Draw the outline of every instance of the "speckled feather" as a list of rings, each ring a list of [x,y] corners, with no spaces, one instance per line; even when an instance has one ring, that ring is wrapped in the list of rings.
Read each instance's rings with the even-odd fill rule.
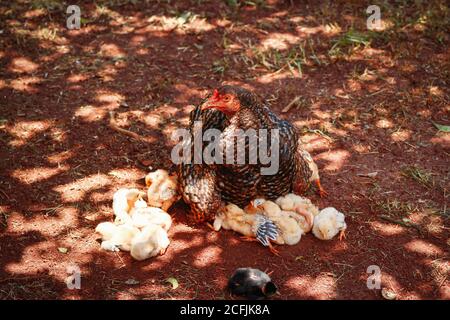
[[[214,167],[203,164],[193,164],[194,153],[193,144],[191,144],[191,164],[180,164],[178,173],[179,177],[179,188],[184,200],[190,207],[191,213],[195,220],[199,222],[212,220],[219,209],[221,205],[220,191],[218,188],[216,171]],[[212,110],[201,111],[199,106],[190,113],[190,123],[189,130],[193,135],[193,125],[195,121],[202,121],[203,130],[211,128],[222,130],[227,122],[225,115],[218,111]],[[185,144],[191,141],[184,141]]]
[[[269,246],[269,242],[270,240],[274,241],[277,239],[278,233],[278,229],[274,222],[265,216],[263,215],[257,214],[256,221],[256,239],[265,246]]]

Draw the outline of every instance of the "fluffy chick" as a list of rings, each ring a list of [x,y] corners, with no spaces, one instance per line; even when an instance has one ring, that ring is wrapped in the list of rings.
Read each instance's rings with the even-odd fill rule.
[[[246,208],[247,213],[258,213],[264,215],[274,222],[278,229],[278,236],[274,242],[278,244],[285,244],[292,245],[296,244],[300,241],[303,231],[300,227],[299,223],[295,219],[291,217],[292,213],[284,211],[274,202],[263,199],[254,199]]]
[[[308,199],[297,195],[292,193],[291,193],[284,196],[280,197],[276,200],[276,204],[280,206],[282,210],[290,212],[290,216],[296,220],[300,225],[305,234],[310,231],[313,225],[314,216],[315,216],[319,213],[319,209]]]
[[[133,208],[137,200],[141,198],[145,193],[136,189],[130,189],[122,188],[115,192],[113,196],[113,210],[115,217],[115,223],[119,225],[120,224],[126,224],[131,222],[131,218],[129,215],[130,210]]]
[[[133,208],[130,213],[133,221],[133,225],[138,228],[143,228],[151,224],[160,225],[164,230],[168,231],[171,226],[172,222],[171,216],[160,208],[152,207],[142,207],[140,208]]]
[[[96,232],[101,235],[102,241],[101,248],[105,250],[112,251],[117,251],[121,250],[126,251],[130,251],[132,239],[139,233],[139,229],[133,226],[128,224],[116,225],[110,222],[104,222],[99,224],[96,228]]]
[[[221,227],[227,230],[232,230],[242,234],[243,235],[249,237],[255,236],[254,228],[255,222],[255,216],[247,213],[239,207],[233,204],[228,204],[217,214],[213,224],[214,230],[219,231]]]
[[[271,245],[270,240],[274,241],[278,236],[278,229],[274,222],[264,216],[257,214],[247,213],[239,207],[233,204],[229,204],[222,208],[215,218],[213,226],[214,230],[219,231],[221,227],[228,230],[232,230],[243,235],[242,240],[251,241],[258,241],[265,246],[269,248],[272,253],[278,255],[278,251]]]
[[[234,294],[247,297],[249,299],[262,299],[270,296],[276,293],[277,289],[276,285],[272,282],[271,278],[264,272],[258,269],[248,268],[238,268],[228,282],[228,287],[232,294]]]
[[[142,199],[138,199],[134,204],[133,208],[129,211],[130,216],[132,216],[135,211],[135,210],[145,208],[149,207],[148,206],[146,201]]]
[[[340,241],[345,235],[345,231],[347,227],[344,214],[332,207],[327,207],[329,208],[322,209],[319,213],[314,219],[314,224],[312,229],[312,233],[318,238],[322,240],[330,240],[340,232]]]
[[[130,253],[133,258],[140,261],[158,255],[158,254],[163,255],[170,243],[167,233],[162,227],[158,225],[150,224],[134,237],[131,244],[131,249]]]
[[[148,188],[147,197],[148,195],[148,202],[150,206],[161,208],[163,211],[167,211],[171,207],[173,203],[177,201],[180,197],[177,190],[178,185],[177,178],[176,174],[169,175],[167,171],[162,169],[159,169],[146,175],[145,182]]]

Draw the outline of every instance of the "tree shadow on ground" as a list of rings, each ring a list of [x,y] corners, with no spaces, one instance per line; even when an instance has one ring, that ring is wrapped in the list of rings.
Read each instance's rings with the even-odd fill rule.
[[[383,272],[383,286],[392,289],[402,298],[448,298],[448,134],[438,132],[430,121],[449,124],[448,60],[446,26],[435,21],[449,12],[442,2],[410,6],[404,19],[397,14],[406,8],[382,5],[392,25],[376,35],[365,31],[366,2],[350,4],[321,2],[294,4],[267,1],[267,6],[231,8],[219,1],[160,3],[98,2],[97,6],[82,1],[84,24],[80,31],[65,29],[65,7],[51,7],[51,1],[27,2],[1,7],[0,92],[2,154],[0,191],[1,264],[0,297],[10,299],[66,298],[71,299],[193,299],[231,299],[224,289],[227,279],[237,267],[250,266],[274,271],[273,278],[279,285],[282,299],[380,299],[379,290],[367,290],[367,266],[378,265]],[[150,168],[174,169],[170,157],[172,131],[186,125],[191,104],[198,103],[206,91],[223,83],[243,84],[268,100],[276,112],[303,129],[305,146],[315,156],[330,197],[324,199],[308,194],[319,207],[333,206],[348,214],[349,236],[345,241],[320,242],[307,234],[297,246],[281,247],[281,258],[271,256],[264,247],[239,241],[233,232],[212,233],[208,228],[194,225],[186,217],[187,207],[179,203],[171,211],[177,221],[169,233],[172,242],[165,256],[142,262],[133,261],[127,253],[102,253],[93,233],[96,224],[111,218],[111,195],[121,186],[144,188],[140,180]],[[149,143],[136,142],[109,129],[109,111],[115,111],[120,125],[153,140]],[[82,290],[70,290],[65,286],[68,265],[79,265],[82,275]],[[398,221],[409,218],[421,231],[383,220],[382,215]],[[365,35],[355,43],[347,43],[350,29]],[[178,278],[181,287],[173,291],[165,280],[171,276]],[[302,101],[285,113],[280,112],[297,95]],[[337,42],[339,51],[329,52]],[[57,248],[69,248],[65,254]]]

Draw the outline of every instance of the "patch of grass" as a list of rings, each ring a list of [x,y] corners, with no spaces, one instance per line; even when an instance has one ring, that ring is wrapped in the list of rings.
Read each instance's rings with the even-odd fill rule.
[[[263,7],[267,7],[267,5],[266,0],[252,0],[254,1],[246,0],[225,0],[226,5],[234,9],[242,6],[246,6]]]
[[[36,37],[40,40],[45,40],[54,41],[57,37],[57,29],[44,27],[45,28],[39,28],[36,34]]]
[[[4,129],[5,128],[8,121],[7,119],[1,118],[0,119],[0,129]]]
[[[403,202],[396,199],[384,199],[375,202],[374,205],[371,205],[373,211],[380,211],[384,213],[388,216],[399,217],[405,217],[419,209],[417,205],[413,203],[407,202]]]
[[[2,284],[0,288],[0,299],[4,300],[29,299],[41,299],[44,297],[48,299],[54,299],[57,297],[57,293],[52,288],[50,281],[46,279],[30,278],[23,278],[16,280],[12,278],[7,282]]]
[[[224,50],[228,49],[231,43],[231,40],[227,37],[228,33],[226,32],[224,32],[222,38],[222,42],[221,44]]]
[[[328,133],[328,132],[325,127],[321,127],[320,129],[309,129],[308,127],[307,131],[308,133],[312,133],[317,134],[323,137],[331,142],[335,141],[334,140]]]
[[[199,15],[195,14],[190,11],[184,11],[177,16],[177,22],[179,27],[180,27],[189,22],[195,20],[198,16]]]
[[[248,39],[245,40],[237,38],[234,41],[238,42],[241,47],[238,53],[234,53],[229,56],[236,65],[245,64],[248,69],[260,72],[265,72],[276,73],[284,71],[288,71],[295,77],[302,78],[305,71],[304,67],[325,66],[330,64],[325,54],[322,53],[320,40],[315,40],[309,39],[293,45],[287,49],[267,48],[256,45],[252,40]],[[225,49],[229,47],[233,40],[229,37],[224,36],[221,44]]]
[[[46,213],[43,214],[47,217],[50,216],[56,216],[58,213],[64,206],[65,205],[61,204],[60,205],[53,207],[49,207],[42,210]]]
[[[100,4],[106,5],[110,7],[118,7],[130,4],[134,4],[133,5],[140,3],[138,2],[144,2],[144,0],[97,0],[96,2]]]
[[[446,125],[442,125],[434,122],[432,122],[434,126],[438,129],[438,131],[449,133],[450,131],[450,126]]]
[[[252,1],[246,0],[242,2],[244,3],[243,4],[248,6],[263,7],[261,8],[267,7],[267,5],[266,0],[256,0]]]
[[[450,266],[447,259],[445,258],[440,258],[433,260],[430,265],[431,267],[431,274],[438,285],[438,287],[445,285],[445,283],[450,275]]]
[[[374,36],[374,33],[368,33],[370,32],[363,33],[358,31],[351,29],[345,33],[338,38],[331,41],[334,43],[329,52],[329,56],[337,56],[341,54],[347,49],[347,53],[359,47],[364,46],[364,47],[370,45],[371,41]]]
[[[447,209],[447,205],[445,205],[441,208],[437,208],[433,207],[429,208],[428,209],[431,214],[443,217],[445,219],[450,219],[450,211],[448,207]]]
[[[225,2],[227,5],[228,6],[234,8],[238,7],[240,2],[239,0],[225,0]]]
[[[52,0],[35,0],[31,1],[31,8],[36,9],[44,9],[50,11],[60,10],[64,10],[67,6],[65,2],[66,1]]]
[[[3,211],[4,210],[0,208],[0,225],[5,226],[3,227],[7,227],[7,226],[9,215],[7,212]]]
[[[253,55],[250,59],[251,64],[253,68],[258,67],[262,67],[270,71],[275,72],[280,71],[287,68],[293,74],[296,70],[301,78],[303,72],[302,67],[306,62],[307,59],[304,47],[301,44],[295,47],[294,47],[287,51],[283,51],[275,49],[266,50],[262,50],[258,48],[252,48]]]
[[[390,216],[384,215],[379,216],[384,220],[385,220],[392,223],[400,225],[404,227],[413,228],[420,232],[422,235],[423,231],[422,228],[418,225],[414,223],[409,219],[405,218],[400,219],[402,220],[397,220],[390,217]]]
[[[429,172],[419,167],[415,166],[406,166],[401,169],[401,174],[406,177],[410,178],[419,184],[427,188],[431,188],[434,184],[432,177],[432,173]]]
[[[223,59],[217,60],[213,62],[211,69],[213,73],[219,74],[223,76],[228,67],[228,62],[225,58]]]
[[[394,3],[385,2],[381,3],[382,8],[382,12],[386,12],[386,18],[394,23],[393,28],[382,33],[387,33],[396,38],[404,33],[413,32],[419,32],[434,40],[441,45],[448,41],[448,30],[450,26],[450,10],[448,4],[443,0],[439,0],[435,1],[403,1],[403,3],[393,4]]]

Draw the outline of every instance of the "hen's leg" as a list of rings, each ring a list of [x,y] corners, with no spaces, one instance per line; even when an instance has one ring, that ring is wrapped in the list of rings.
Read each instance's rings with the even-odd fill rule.
[[[320,197],[324,197],[328,195],[328,194],[324,188],[323,188],[321,184],[320,179],[318,179],[314,181],[317,187]]]

